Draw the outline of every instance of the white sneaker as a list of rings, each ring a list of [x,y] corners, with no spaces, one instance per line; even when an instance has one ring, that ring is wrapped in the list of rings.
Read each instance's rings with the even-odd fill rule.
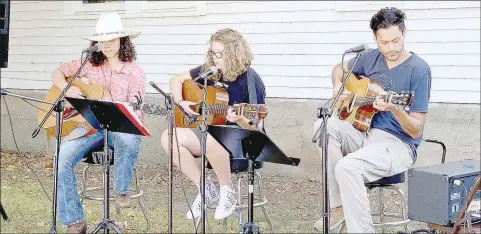
[[[216,202],[219,198],[219,193],[213,182],[208,178],[206,178],[205,195],[205,204],[206,208]],[[202,212],[201,207],[201,195],[200,190],[188,211],[187,210],[186,217],[186,218],[192,220],[192,219],[196,219],[200,217]]]
[[[232,188],[230,185],[225,185],[220,187],[220,196],[218,205],[214,214],[214,218],[217,219],[223,219],[231,215],[235,210],[235,209],[237,202],[236,197],[236,193]]]

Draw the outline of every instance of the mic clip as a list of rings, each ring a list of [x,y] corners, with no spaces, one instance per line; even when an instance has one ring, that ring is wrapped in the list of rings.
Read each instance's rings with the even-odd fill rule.
[[[227,89],[228,87],[228,85],[217,81],[214,82],[214,87],[219,88]]]
[[[140,91],[139,93],[138,91],[139,95],[134,95],[134,96],[137,101],[137,102],[132,104],[133,108],[135,111],[140,110],[141,110],[143,103],[143,102],[140,96]]]

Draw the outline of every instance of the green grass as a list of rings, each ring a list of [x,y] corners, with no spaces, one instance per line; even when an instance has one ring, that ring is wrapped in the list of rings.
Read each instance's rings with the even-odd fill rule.
[[[43,155],[23,155],[19,157],[15,154],[1,152],[1,201],[10,218],[10,222],[0,221],[0,233],[48,233],[50,229],[52,204],[31,172],[25,165],[26,162],[37,175],[51,197],[52,171],[42,167]],[[266,208],[274,227],[274,233],[316,233],[312,226],[321,215],[321,197],[319,181],[311,179],[293,178],[286,178],[278,176],[264,176],[264,194],[268,200]],[[139,176],[139,186],[144,192],[144,202],[147,209],[151,227],[148,233],[164,233],[168,231],[168,188],[167,169],[166,165],[144,164],[138,164]],[[195,198],[196,188],[175,170],[173,201],[174,208],[173,215],[173,225],[175,233],[194,233],[194,223],[184,217],[188,207],[184,197],[180,182],[181,177],[190,203]],[[110,218],[117,222],[127,222],[127,227],[120,230],[125,233],[146,233],[146,222],[137,200],[133,199],[131,208],[122,209],[120,217],[117,216],[114,203],[110,205]],[[208,209],[207,233],[235,233],[239,231],[236,214],[229,217],[227,231],[223,227],[223,222],[213,219],[213,209]],[[91,229],[95,228],[102,219],[103,211],[103,202],[86,200],[84,204],[84,215]],[[261,209],[256,208],[254,221],[265,234],[269,232],[268,225]],[[96,171],[89,171],[88,186],[101,185],[100,167]],[[385,204],[396,211],[399,207],[399,197],[385,194]],[[425,228],[425,224],[413,221],[410,225],[411,230]],[[386,228],[384,232],[395,233],[404,229],[401,227]],[[62,234],[65,230],[57,217],[57,231]],[[79,165],[76,169],[77,179],[79,183],[80,172],[85,165]],[[247,211],[243,211],[244,223],[247,218]],[[102,196],[101,191],[94,194]],[[244,185],[242,191],[246,193]],[[378,204],[372,204],[374,208]]]
[[[51,215],[51,203],[44,194],[40,186],[36,183],[18,183],[14,184],[2,185],[2,203],[9,217],[9,222],[1,221],[1,233],[45,233],[49,232],[52,218]],[[131,208],[126,208],[121,210],[120,217],[118,217],[115,211],[115,205],[111,202],[110,209],[110,218],[115,221],[126,221],[128,226],[122,229],[122,232],[138,233],[139,232],[146,232],[146,221],[137,200],[133,199]],[[159,204],[155,205],[152,201],[146,204],[151,227],[149,232],[154,233],[167,232],[168,218],[167,206]],[[103,214],[103,203],[99,201],[84,200],[84,215],[92,229],[102,220]],[[194,228],[192,221],[185,218],[185,210],[180,211],[176,210],[173,213],[174,232],[179,233],[193,233]],[[213,219],[213,210],[208,210],[208,225],[206,231],[210,225],[213,232],[219,233],[224,232],[224,227],[222,222]],[[227,232],[237,232],[236,218],[233,215],[233,219],[229,219]],[[267,226],[264,217],[256,217],[256,222],[261,226]],[[57,217],[57,229],[59,233],[64,233],[65,229],[60,223]]]

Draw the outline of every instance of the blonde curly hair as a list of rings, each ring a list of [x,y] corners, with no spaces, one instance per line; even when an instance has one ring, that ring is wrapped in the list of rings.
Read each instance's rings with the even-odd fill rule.
[[[212,35],[209,41],[209,48],[205,58],[205,62],[203,66],[204,71],[208,70],[212,66],[214,66],[214,63],[209,51],[211,51],[212,43],[215,41],[224,44],[223,56],[225,63],[225,68],[220,72],[214,75],[209,76],[209,79],[217,80],[218,81],[221,77],[221,72],[225,81],[235,81],[239,75],[246,71],[250,65],[253,58],[250,48],[247,42],[243,37],[242,34],[235,30],[230,28],[226,28],[218,31]]]

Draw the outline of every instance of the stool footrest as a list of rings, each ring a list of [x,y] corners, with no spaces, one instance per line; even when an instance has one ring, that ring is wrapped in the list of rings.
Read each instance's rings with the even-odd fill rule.
[[[405,220],[400,221],[386,222],[381,224],[379,223],[374,223],[374,227],[392,227],[405,225],[411,222],[411,220],[407,219]]]
[[[235,210],[237,211],[247,209],[248,207],[248,205],[246,204],[244,205],[237,205]],[[259,207],[264,205],[267,204],[268,201],[266,200],[267,201],[263,201],[258,203],[254,203],[254,207]]]
[[[101,197],[97,197],[90,195],[84,195],[83,193],[93,191],[103,191],[103,188],[101,187],[91,187],[86,189],[82,194],[81,190],[79,193],[81,198],[83,198],[89,200],[93,200],[102,201],[104,200],[103,196]],[[136,190],[129,190],[129,192],[134,192],[137,194],[130,195],[130,196],[131,199],[135,199],[140,197],[144,194],[143,190],[139,190],[138,194]],[[113,196],[109,197],[109,200],[114,200],[115,198],[116,197]]]
[[[386,217],[399,218],[403,218],[403,214],[399,213],[383,212],[383,216]],[[374,216],[379,216],[380,214],[380,212],[372,212],[371,215]]]

